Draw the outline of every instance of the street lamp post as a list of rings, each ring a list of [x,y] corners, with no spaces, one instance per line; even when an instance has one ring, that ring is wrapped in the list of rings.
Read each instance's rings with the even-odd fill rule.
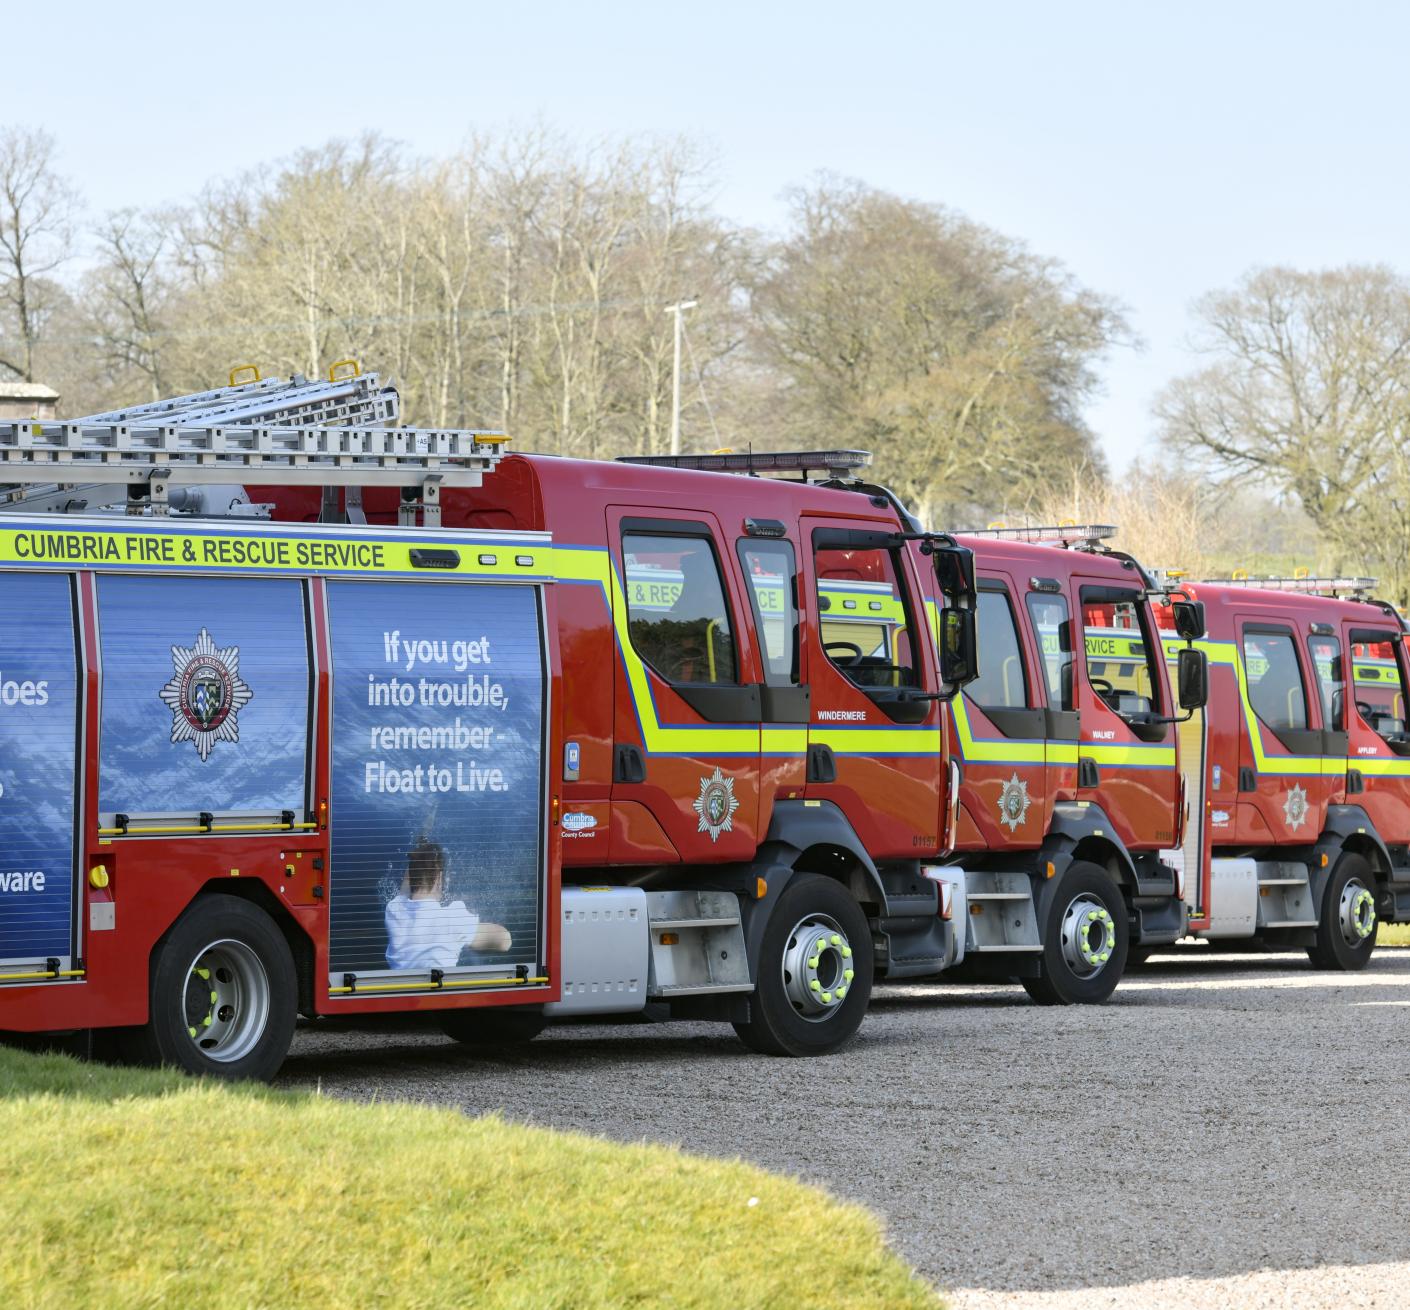
[[[696,306],[699,302],[693,301],[682,302],[666,307],[665,312],[674,315],[673,383],[672,404],[671,441],[670,451],[673,456],[681,453],[680,436],[680,382],[682,327],[682,312]]]

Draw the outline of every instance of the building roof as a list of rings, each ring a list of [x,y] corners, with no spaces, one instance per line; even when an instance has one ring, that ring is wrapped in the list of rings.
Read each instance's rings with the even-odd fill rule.
[[[0,400],[51,401],[58,401],[59,393],[46,385],[27,382],[0,382]]]

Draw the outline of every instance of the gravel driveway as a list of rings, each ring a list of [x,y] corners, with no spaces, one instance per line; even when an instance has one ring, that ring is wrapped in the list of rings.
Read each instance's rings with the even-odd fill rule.
[[[697,1024],[556,1027],[525,1048],[486,1055],[425,1034],[301,1031],[282,1082],[349,1097],[426,1101],[620,1138],[674,1141],[697,1153],[742,1157],[811,1180],[884,1214],[892,1244],[959,1307],[1410,1306],[1410,1171],[1405,1167],[1404,1118],[1410,1103],[1410,950],[1385,950],[1358,976],[1313,972],[1304,957],[1215,955],[1196,947],[1156,960],[1126,981],[1105,1008],[1035,1008],[1017,988],[891,986],[880,988],[858,1041],[836,1057],[791,1061],[748,1055],[727,1029]]]

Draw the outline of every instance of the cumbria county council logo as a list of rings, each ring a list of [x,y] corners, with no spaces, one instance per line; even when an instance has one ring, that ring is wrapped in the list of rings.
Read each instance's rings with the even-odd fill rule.
[[[999,821],[1013,832],[1024,823],[1031,804],[1026,781],[1021,780],[1015,772],[1009,781],[1003,783],[998,802]]]
[[[1306,790],[1295,784],[1287,794],[1283,810],[1286,821],[1289,827],[1295,829],[1301,825],[1306,817],[1308,811],[1307,796]]]
[[[720,833],[732,831],[732,816],[739,806],[739,801],[734,795],[734,778],[724,778],[720,768],[716,767],[712,776],[700,778],[700,795],[693,801],[692,806],[699,816],[698,832],[708,832],[713,842],[718,840]]]
[[[171,646],[175,674],[158,694],[173,712],[171,742],[193,741],[202,762],[208,758],[217,740],[236,742],[239,738],[237,714],[253,697],[253,692],[239,675],[239,647],[217,648],[208,631],[202,628],[193,647]]]

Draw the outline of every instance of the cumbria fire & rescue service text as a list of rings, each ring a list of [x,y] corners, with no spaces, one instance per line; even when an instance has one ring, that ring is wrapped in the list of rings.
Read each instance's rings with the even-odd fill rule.
[[[405,638],[398,630],[383,632],[385,662],[399,671],[389,678],[368,674],[367,705],[416,711],[458,708],[507,711],[509,701],[502,683],[473,668],[493,664],[489,637],[456,640]],[[364,761],[364,790],[369,793],[428,792],[503,792],[508,789],[502,768],[463,757],[465,752],[495,750],[494,726],[464,721],[457,715],[449,722],[432,723],[374,724],[369,729],[369,746],[374,753],[449,752],[452,759],[423,758],[412,764],[391,763],[381,757]],[[424,675],[423,669],[450,670],[463,677],[454,681]]]
[[[15,559],[65,563],[200,564],[238,567],[380,569],[387,566],[383,544],[349,541],[312,541],[271,538],[194,537],[171,534],[30,532],[16,532],[11,542]]]

